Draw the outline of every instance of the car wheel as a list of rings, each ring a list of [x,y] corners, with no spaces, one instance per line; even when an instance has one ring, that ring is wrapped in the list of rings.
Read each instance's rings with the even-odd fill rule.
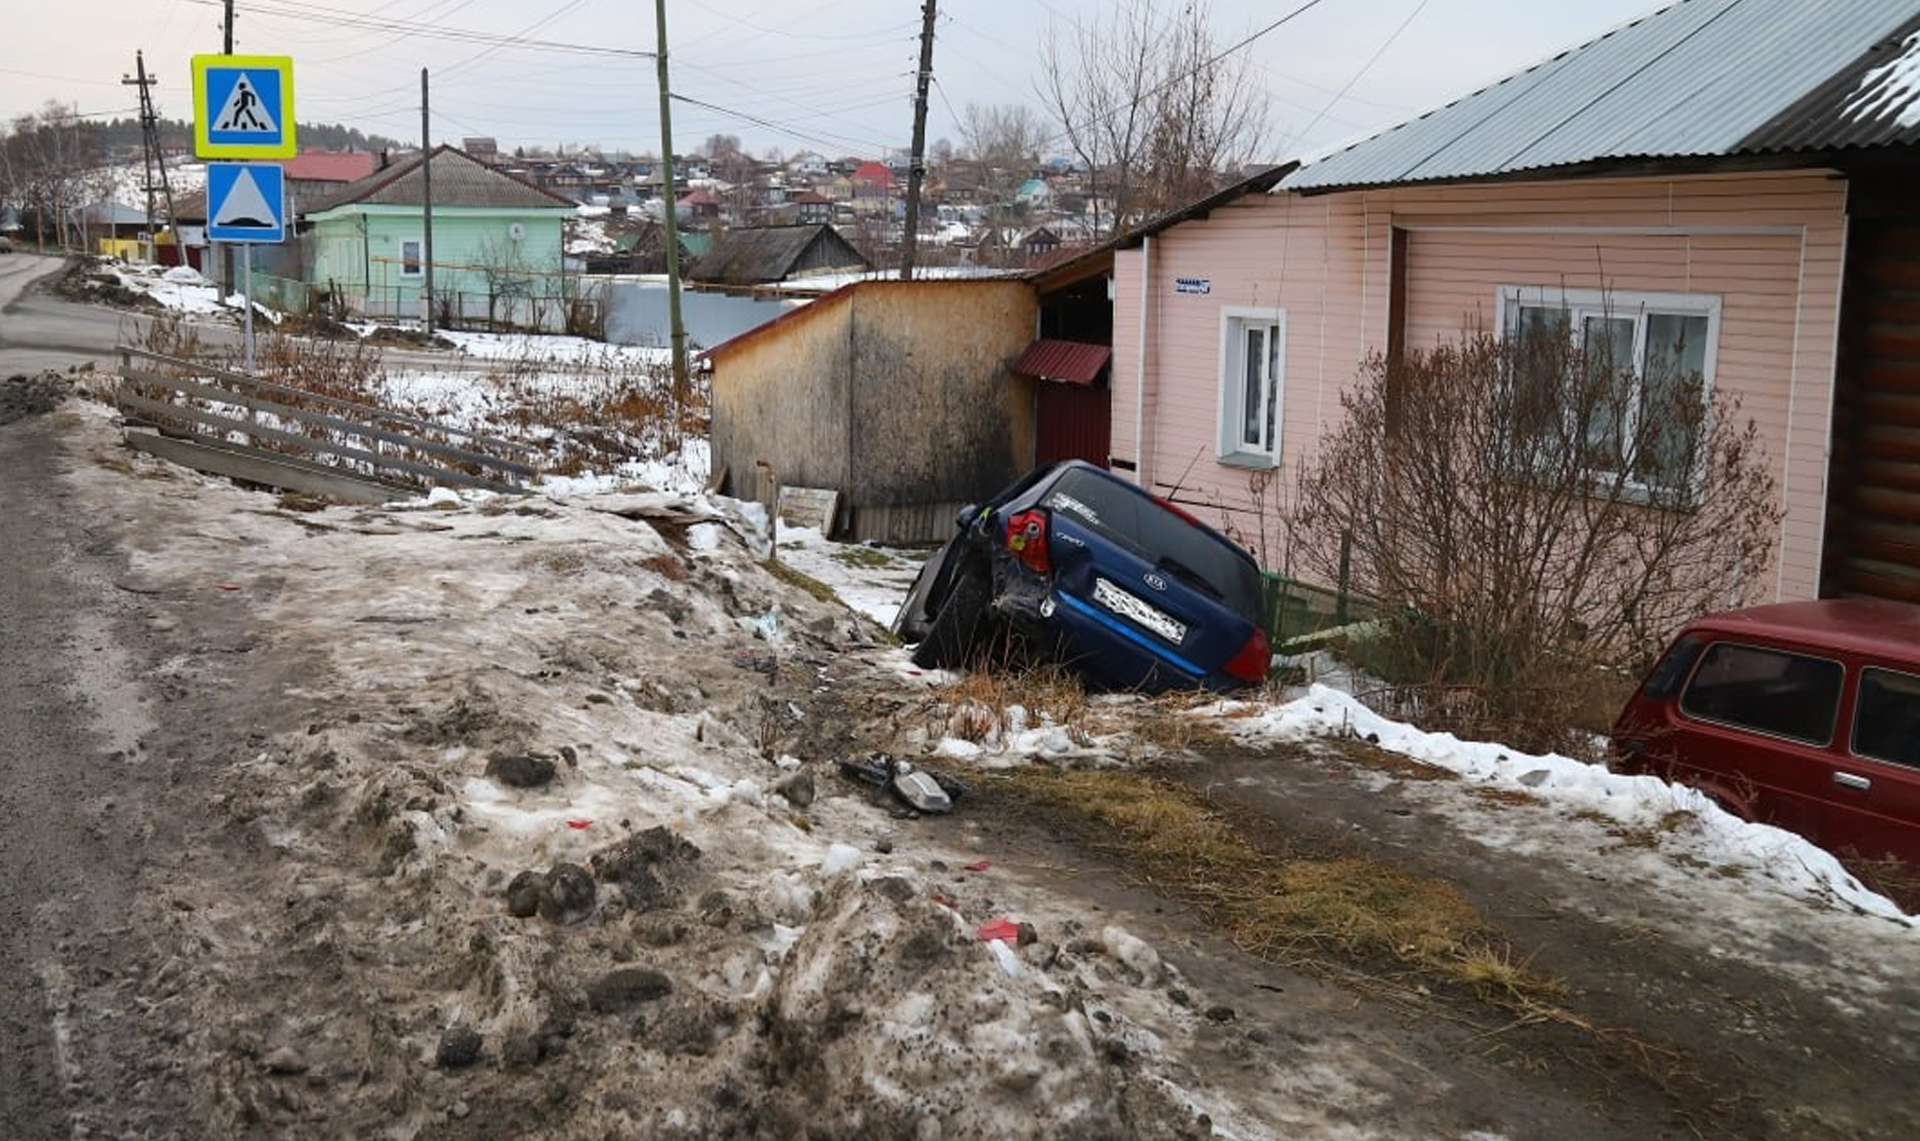
[[[981,643],[983,633],[987,628],[988,608],[991,597],[991,584],[988,569],[977,562],[970,562],[955,569],[949,589],[923,640],[912,655],[913,662],[923,668],[949,668],[963,665]]]

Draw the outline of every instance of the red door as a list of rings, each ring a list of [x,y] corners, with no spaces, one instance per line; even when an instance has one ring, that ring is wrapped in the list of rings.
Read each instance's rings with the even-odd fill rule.
[[[1109,467],[1110,447],[1110,393],[1104,386],[1041,381],[1037,413],[1036,464],[1042,465],[1068,459],[1081,459],[1104,468]]]

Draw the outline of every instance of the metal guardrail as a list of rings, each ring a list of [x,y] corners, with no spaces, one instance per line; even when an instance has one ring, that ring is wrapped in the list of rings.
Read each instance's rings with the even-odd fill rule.
[[[126,418],[128,441],[143,450],[205,471],[278,487],[357,502],[377,502],[417,496],[434,485],[512,492],[538,474],[532,448],[407,414],[321,394],[122,345],[116,403]]]

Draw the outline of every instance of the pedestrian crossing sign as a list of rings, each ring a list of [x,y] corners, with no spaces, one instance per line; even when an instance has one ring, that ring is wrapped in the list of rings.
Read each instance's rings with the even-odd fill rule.
[[[280,56],[200,55],[192,57],[196,156],[203,159],[267,159],[290,158],[296,154],[291,57]]]
[[[243,163],[215,162],[207,164],[207,238],[214,242],[277,243],[285,241],[285,201],[283,168],[277,163]]]

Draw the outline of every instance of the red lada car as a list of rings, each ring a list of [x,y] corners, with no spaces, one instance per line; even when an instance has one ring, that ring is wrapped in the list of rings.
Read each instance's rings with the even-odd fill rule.
[[[1613,733],[1614,768],[1627,773],[1650,773],[1696,787],[1745,820],[1768,823],[1799,833],[1837,854],[1920,862],[1920,606],[1873,599],[1836,599],[1760,606],[1701,617],[1682,630],[1620,714]]]

